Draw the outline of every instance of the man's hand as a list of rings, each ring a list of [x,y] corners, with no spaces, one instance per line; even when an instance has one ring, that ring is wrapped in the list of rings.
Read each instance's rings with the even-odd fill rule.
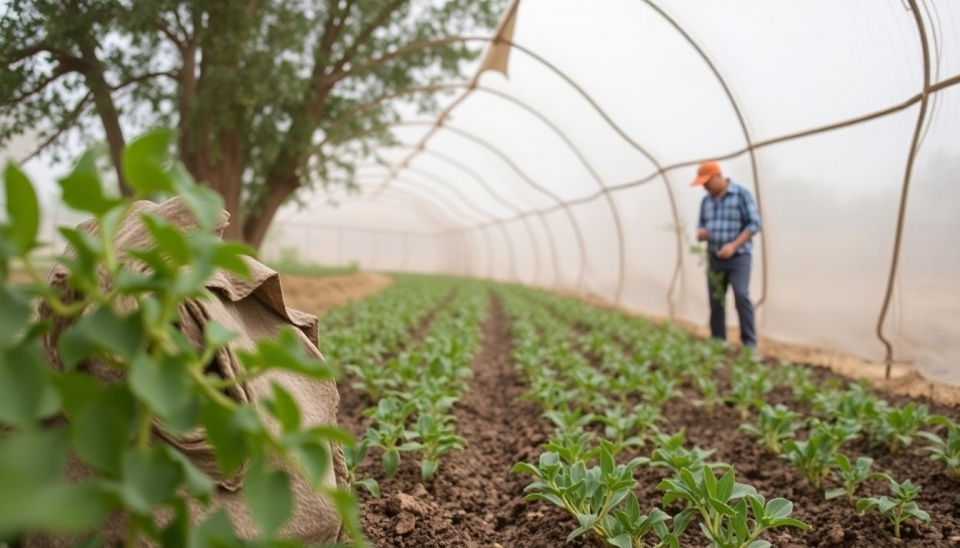
[[[737,248],[733,243],[728,243],[719,250],[717,254],[718,258],[724,260],[728,259],[733,256],[736,252]]]
[[[698,229],[697,236],[697,240],[703,242],[701,241],[706,241],[708,238],[708,232],[706,228],[702,227]]]

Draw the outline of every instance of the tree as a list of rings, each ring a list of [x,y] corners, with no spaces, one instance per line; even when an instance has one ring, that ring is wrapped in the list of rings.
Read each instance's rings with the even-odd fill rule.
[[[86,139],[104,136],[121,188],[125,190],[121,155],[128,132],[151,126],[177,127],[179,155],[193,177],[221,193],[232,219],[227,238],[242,239],[258,248],[278,207],[318,180],[325,186],[351,183],[355,164],[369,153],[372,144],[390,141],[389,123],[399,118],[398,106],[389,101],[358,109],[379,97],[461,76],[465,61],[475,59],[485,43],[455,38],[487,34],[507,0],[7,0],[0,28],[0,61],[5,69],[0,87],[0,143],[33,127],[41,129],[41,147],[61,150],[66,136],[75,131]],[[436,96],[426,90],[411,99],[421,109],[435,108]]]

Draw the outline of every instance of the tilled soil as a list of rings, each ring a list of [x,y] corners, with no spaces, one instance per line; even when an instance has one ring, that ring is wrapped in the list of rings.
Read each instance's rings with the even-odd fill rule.
[[[551,430],[535,403],[517,400],[526,390],[510,359],[512,341],[508,321],[496,297],[483,329],[481,350],[474,362],[470,389],[455,409],[457,433],[467,440],[467,448],[443,457],[433,482],[422,484],[417,459],[404,453],[397,475],[385,479],[378,451],[371,451],[357,476],[377,478],[383,493],[378,500],[361,493],[363,530],[370,542],[376,547],[601,547],[601,543],[588,534],[565,544],[566,536],[577,527],[575,520],[556,507],[542,502],[525,502],[523,489],[532,478],[509,471],[519,461],[535,462]],[[960,546],[960,482],[949,477],[940,463],[929,460],[921,442],[892,456],[883,449],[868,450],[863,444],[844,446],[849,456],[867,455],[875,459],[874,469],[887,472],[900,481],[907,479],[924,486],[917,503],[933,517],[931,524],[903,524],[901,541],[892,538],[892,529],[878,513],[859,515],[840,500],[825,501],[821,492],[815,492],[791,464],[770,455],[752,439],[734,430],[742,421],[736,409],[721,406],[708,413],[690,403],[697,397],[690,388],[684,388],[684,397],[669,401],[663,410],[668,422],[660,426],[666,433],[686,428],[688,443],[718,450],[712,458],[734,464],[738,481],[752,485],[767,498],[786,497],[794,502],[794,516],[814,526],[812,532],[786,528],[773,531],[764,537],[780,548],[833,547],[868,548],[892,546],[921,547]],[[365,395],[341,383],[340,424],[360,437],[368,424],[360,411],[372,404]],[[659,481],[668,475],[665,469],[642,467],[637,470],[637,495],[645,512],[660,504]],[[857,496],[879,496],[889,491],[884,481],[873,481],[862,487]],[[694,522],[684,537],[684,546],[705,546]],[[789,392],[779,388],[767,401],[793,405]],[[957,410],[922,401],[934,412],[957,418]],[[817,376],[825,380],[833,375],[820,368]],[[882,394],[892,402],[902,403],[904,398]],[[668,514],[679,512],[679,507],[667,507]],[[637,454],[650,455],[642,448]]]

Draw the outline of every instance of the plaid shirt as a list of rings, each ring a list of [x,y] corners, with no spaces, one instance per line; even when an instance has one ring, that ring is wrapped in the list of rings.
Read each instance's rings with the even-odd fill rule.
[[[754,235],[760,231],[760,219],[757,206],[749,190],[728,179],[729,185],[727,191],[719,201],[709,195],[705,196],[701,203],[699,216],[698,227],[708,229],[708,252],[713,257],[724,245],[733,241],[745,230],[750,230]],[[736,254],[750,253],[753,245],[752,239],[736,250]]]

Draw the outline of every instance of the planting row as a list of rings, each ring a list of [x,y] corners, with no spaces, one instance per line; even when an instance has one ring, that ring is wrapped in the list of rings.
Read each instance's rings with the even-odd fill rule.
[[[900,535],[900,524],[909,519],[930,520],[914,500],[921,487],[871,471],[872,459],[840,452],[852,441],[864,438],[872,449],[896,452],[919,436],[931,441],[929,453],[955,471],[957,462],[957,427],[947,417],[929,417],[925,406],[894,406],[870,393],[863,384],[818,388],[808,368],[782,363],[771,369],[745,356],[730,355],[721,345],[696,341],[680,331],[531,290],[512,289],[502,293],[516,339],[514,357],[531,386],[528,397],[537,401],[557,428],[537,466],[520,462],[516,469],[534,475],[530,498],[549,501],[571,512],[580,523],[571,538],[590,530],[607,542],[620,546],[675,546],[695,514],[701,530],[714,547],[766,546],[759,537],[766,528],[782,526],[806,527],[788,517],[792,504],[781,498],[767,502],[752,488],[735,482],[731,464],[705,462],[715,450],[684,447],[684,432],[660,432],[663,404],[681,395],[681,388],[698,390],[703,411],[709,413],[720,404],[738,408],[743,419],[756,418],[739,427],[745,436],[755,436],[770,452],[799,467],[815,489],[822,490],[825,478],[836,487],[825,491],[828,499],[843,498],[860,511],[877,510],[890,520],[895,537]],[[673,474],[659,483],[663,506],[642,517],[633,494],[635,469],[648,466],[668,468]],[[887,479],[892,496],[855,498],[858,484],[871,479]],[[765,399],[778,386],[792,389],[797,410],[766,404]],[[946,440],[934,432],[920,432],[925,425],[945,428]],[[671,520],[665,509],[672,504],[681,510]],[[719,481],[714,470],[727,470]],[[656,542],[644,540],[647,534],[657,537]]]
[[[355,485],[363,487],[375,496],[379,496],[379,487],[373,478],[355,478],[356,471],[370,449],[374,448],[381,453],[382,466],[387,477],[394,476],[403,453],[419,454],[422,480],[431,482],[443,455],[464,446],[465,441],[456,434],[451,409],[467,389],[465,379],[471,375],[470,365],[479,347],[479,327],[487,313],[488,304],[486,290],[482,285],[460,284],[450,303],[435,313],[421,340],[412,339],[408,330],[401,338],[406,338],[402,345],[389,343],[400,329],[382,332],[388,340],[383,340],[377,330],[370,330],[365,338],[369,345],[382,351],[353,355],[351,361],[344,363],[353,387],[366,393],[373,405],[363,412],[371,421],[371,425],[355,449],[345,451],[348,470]],[[361,304],[353,309],[354,323],[367,314],[369,309]],[[427,296],[411,309],[422,310],[424,305],[437,302]],[[429,288],[410,285],[423,293],[438,291],[432,280]],[[423,319],[425,314],[411,312],[408,317]],[[376,314],[383,310],[378,303],[370,313]],[[385,301],[394,300],[393,296],[386,296]]]

